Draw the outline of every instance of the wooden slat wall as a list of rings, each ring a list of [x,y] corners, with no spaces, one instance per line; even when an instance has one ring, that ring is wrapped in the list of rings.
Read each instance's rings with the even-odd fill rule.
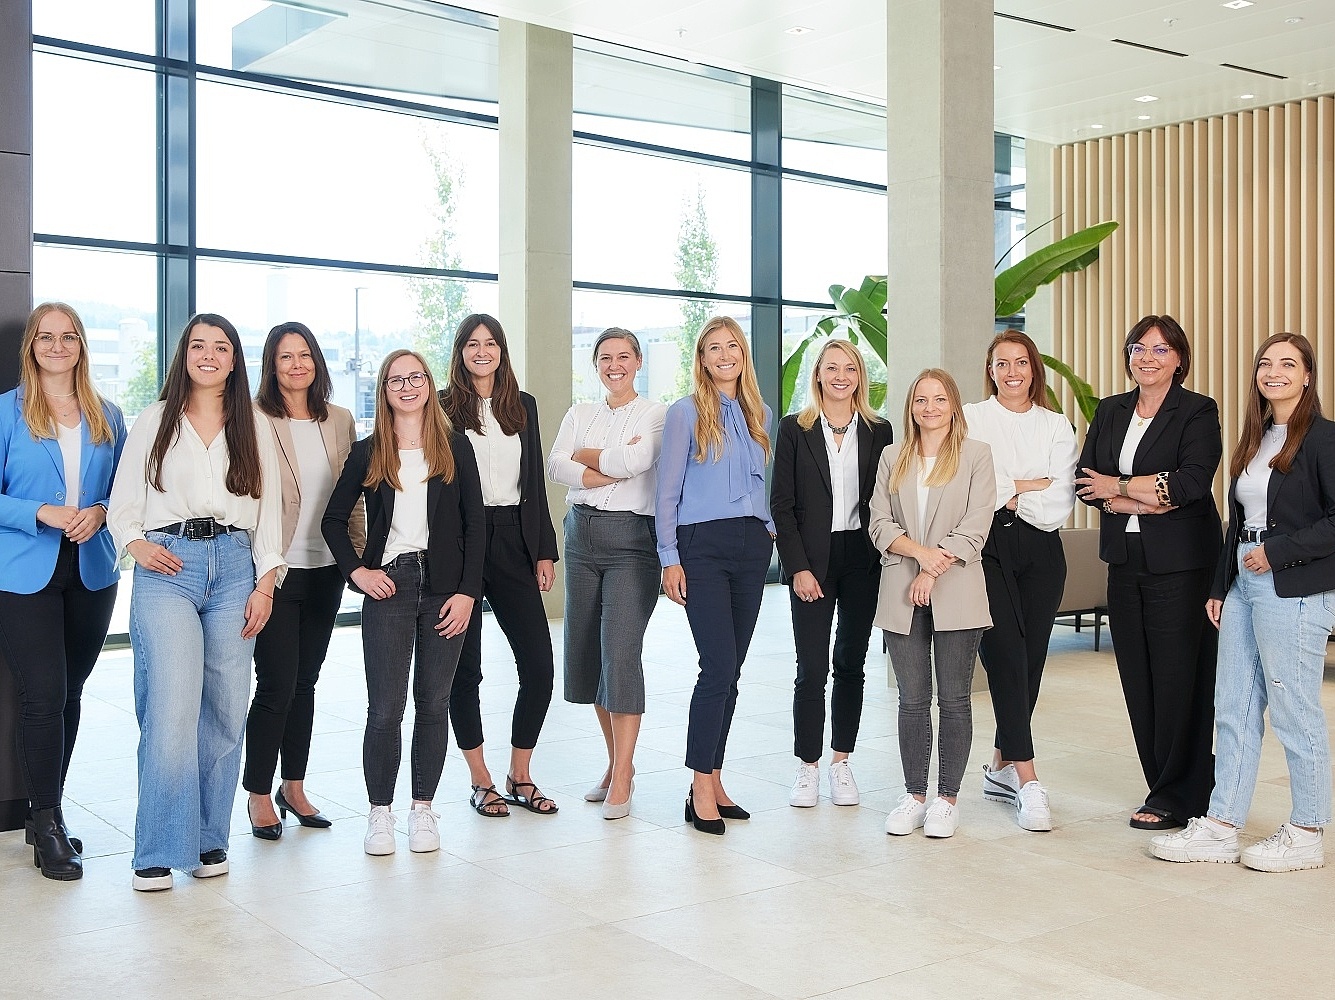
[[[1081,274],[1065,276],[1053,285],[1054,352],[1087,378],[1101,397],[1130,389],[1119,352],[1126,332],[1141,315],[1167,313],[1179,319],[1193,343],[1193,364],[1186,386],[1219,400],[1225,452],[1215,494],[1222,504],[1228,461],[1239,432],[1253,355],[1260,342],[1276,331],[1302,332],[1316,345],[1322,405],[1329,416],[1335,396],[1335,97],[1322,97],[1054,148],[1054,239],[1102,220],[1117,220],[1122,226],[1103,246],[1099,263]],[[1087,509],[1077,504],[1076,524],[1095,524]],[[1063,401],[1071,413],[1069,394],[1062,388]]]

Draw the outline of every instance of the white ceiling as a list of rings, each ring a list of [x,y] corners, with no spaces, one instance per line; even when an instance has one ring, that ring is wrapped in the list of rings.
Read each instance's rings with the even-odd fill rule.
[[[997,12],[1075,29],[1067,32],[995,17],[995,119],[998,130],[1058,143],[1335,92],[1335,0],[1262,0],[1236,11],[1217,0],[999,0]],[[480,4],[461,1],[485,12],[818,89],[885,102],[885,11],[888,0],[513,0]],[[1185,53],[1185,58],[1117,44],[1115,38]],[[1228,62],[1288,78],[1281,80],[1226,67]],[[796,24],[815,30],[801,36],[785,33]],[[1154,103],[1135,102],[1141,95],[1156,95]]]

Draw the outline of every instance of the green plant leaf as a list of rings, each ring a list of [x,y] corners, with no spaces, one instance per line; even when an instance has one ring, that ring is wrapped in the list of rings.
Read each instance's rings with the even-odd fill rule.
[[[1015,315],[1036,292],[1038,288],[1071,269],[1078,270],[1097,260],[1098,245],[1118,228],[1118,223],[1111,221],[1097,224],[1072,234],[1037,251],[996,275],[994,282],[994,315],[999,318]]]
[[[1088,382],[1082,378],[1067,364],[1044,353],[1041,357],[1046,367],[1065,380],[1071,389],[1077,405],[1086,422],[1091,422],[1100,400]],[[1049,393],[1053,392],[1049,385]],[[1054,394],[1050,399],[1056,399]]]
[[[817,323],[810,334],[799,343],[784,363],[781,375],[781,412],[785,415],[789,412],[806,352],[816,341],[826,339],[832,332],[835,325],[835,317],[826,317]]]
[[[868,384],[869,402],[872,409],[878,412],[883,412],[887,393],[887,385],[884,381],[869,380]]]

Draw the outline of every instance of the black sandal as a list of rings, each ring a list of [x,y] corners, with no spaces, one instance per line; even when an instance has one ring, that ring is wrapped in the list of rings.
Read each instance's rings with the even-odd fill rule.
[[[1156,831],[1182,827],[1184,824],[1170,813],[1164,810],[1148,805],[1144,805],[1135,811],[1129,821],[1129,826],[1134,829]],[[1137,819],[1134,814],[1147,814],[1157,818],[1151,820]]]
[[[488,786],[471,786],[473,791],[470,797],[470,804],[479,815],[489,818],[505,818],[510,815],[506,798],[500,794],[494,785]],[[505,811],[498,811],[498,806]]]
[[[549,798],[542,794],[533,782],[517,782],[511,777],[507,775],[507,788],[510,794],[505,797],[506,803],[524,808],[529,811],[541,815],[552,815],[558,812],[558,806]],[[551,808],[543,808],[543,804],[549,804]],[[530,790],[522,793],[520,789]]]

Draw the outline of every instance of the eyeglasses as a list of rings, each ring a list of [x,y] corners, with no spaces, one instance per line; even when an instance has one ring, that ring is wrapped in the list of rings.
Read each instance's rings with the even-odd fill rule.
[[[406,387],[419,388],[423,387],[427,381],[427,375],[423,372],[415,372],[405,376],[394,376],[386,379],[385,384],[388,390],[397,392],[402,390]]]
[[[1156,359],[1164,359],[1169,353],[1173,351],[1173,348],[1164,344],[1155,345],[1152,347],[1146,347],[1142,344],[1136,343],[1127,347],[1127,353],[1131,359],[1137,358],[1148,352],[1153,354]]]
[[[34,341],[45,350],[50,350],[59,341],[61,345],[67,348],[71,348],[80,345],[80,338],[75,334],[64,334],[59,336],[49,333],[42,333],[35,336]]]

